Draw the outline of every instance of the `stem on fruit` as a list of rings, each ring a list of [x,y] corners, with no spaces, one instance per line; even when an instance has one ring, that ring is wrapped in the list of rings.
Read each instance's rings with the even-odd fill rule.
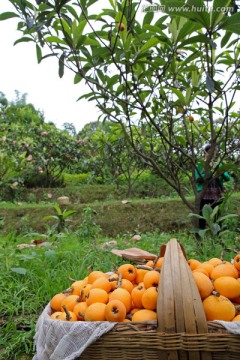
[[[220,259],[223,261],[224,261],[224,256],[225,254],[224,249],[221,253]]]
[[[85,315],[84,313],[80,312],[78,312],[78,315],[84,319]]]
[[[118,273],[118,280],[116,288],[117,286],[117,288],[121,287],[122,283],[122,274],[120,273]]]
[[[137,265],[136,267],[137,269],[141,269],[150,271],[154,269],[153,268],[145,265]]]
[[[61,292],[64,294],[69,294],[69,295],[73,292],[73,288],[69,287],[71,288],[69,288],[65,290]]]
[[[81,302],[83,298],[84,292],[84,290],[81,290],[79,298],[78,297],[77,302]]]
[[[66,320],[69,321],[70,321],[71,317],[71,316],[66,306],[67,305],[64,305],[62,306],[66,314]]]
[[[132,320],[132,318],[133,314],[130,313],[126,315],[126,317],[128,320]]]
[[[152,268],[154,268],[155,265],[160,257],[161,256],[158,256],[154,259]]]
[[[114,273],[117,273],[117,268],[115,264],[112,264],[112,268]]]

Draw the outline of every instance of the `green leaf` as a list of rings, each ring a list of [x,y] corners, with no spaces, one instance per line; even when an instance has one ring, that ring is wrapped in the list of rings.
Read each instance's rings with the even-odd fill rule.
[[[229,17],[225,17],[221,24],[219,24],[219,29],[223,29],[237,34],[240,35],[240,14],[239,12],[232,15]]]
[[[40,63],[42,59],[42,52],[40,47],[37,43],[36,45],[36,49],[37,59],[38,63]]]
[[[206,218],[206,221],[210,221],[211,217],[211,215],[213,211],[210,205],[204,205],[202,211],[202,213],[205,220]]]
[[[49,250],[44,253],[44,254],[47,259],[55,258],[57,254],[54,250]]]
[[[194,36],[187,39],[183,41],[180,45],[182,47],[184,47],[186,45],[200,43],[207,43],[205,44],[209,43],[209,40],[206,35],[202,34],[200,34],[195,36]]]
[[[143,21],[143,26],[147,24],[151,24],[152,20],[154,16],[154,12],[152,11],[148,12],[146,12],[146,16],[145,14]]]
[[[65,59],[65,55],[64,53],[60,56],[59,61],[59,77],[62,78],[64,74],[64,65]]]
[[[0,16],[0,21],[5,20],[16,17],[19,17],[19,15],[12,12],[3,12],[5,13],[1,13]]]
[[[206,236],[204,235],[210,230],[208,229],[201,229],[201,231],[200,229],[198,233],[202,239]]]
[[[61,206],[55,205],[54,208],[56,211],[58,215],[62,215],[62,211],[60,207]]]
[[[196,31],[201,28],[201,25],[197,23],[190,20],[188,20],[184,22],[179,30],[178,34],[177,41],[181,41],[183,39],[188,35],[194,33],[194,31]]]
[[[183,17],[184,17],[196,22],[207,29],[209,29],[210,25],[210,15],[208,12],[203,0],[189,0],[186,4],[182,4],[184,3],[180,1],[171,1],[170,5],[168,0],[163,0],[165,1],[162,0],[161,2],[164,6],[164,11],[172,16]]]
[[[77,73],[74,77],[74,84],[77,84],[84,78],[78,74]]]
[[[154,33],[155,34],[159,33],[159,34],[163,35],[161,34],[163,33],[161,28],[158,26],[153,25],[149,24],[145,24],[143,27],[143,30],[148,30]],[[167,40],[167,37],[166,38]]]
[[[176,136],[175,137],[176,141],[183,147],[186,147],[186,138],[187,137],[178,135]]]
[[[221,48],[222,48],[227,44],[229,40],[232,35],[232,32],[228,31],[227,30],[225,34],[222,38],[221,43]]]
[[[197,71],[195,70],[193,70],[191,75],[192,85],[193,87],[197,87],[199,83],[199,79],[200,77]]]
[[[213,223],[211,228],[214,235],[217,235],[221,229],[219,225],[215,223]]]
[[[118,74],[114,75],[114,76],[110,78],[108,76],[107,81],[107,87],[112,87],[112,85],[117,84],[115,83],[119,82],[119,75]]]
[[[117,89],[116,92],[116,96],[119,96],[123,91],[124,93],[124,89],[125,89],[123,85],[124,84],[120,84]]]
[[[214,220],[219,211],[219,206],[216,206],[212,211],[211,215],[211,219]]]
[[[89,7],[94,4],[98,1],[100,0],[88,0],[87,4],[86,2],[87,7]]]
[[[150,39],[141,47],[141,50],[140,48],[139,53],[145,52],[146,51],[160,43],[159,39],[155,37],[154,37]]]
[[[34,253],[30,255],[25,254],[20,258],[24,261],[26,261],[31,260],[36,258],[36,253]]]
[[[104,84],[106,83],[106,79],[109,79],[109,77],[107,77],[105,73],[102,73],[104,72],[98,69],[96,69],[96,71],[101,83]]]
[[[62,20],[64,31],[65,31],[70,35],[71,32],[72,20],[69,16],[63,13],[61,14],[62,16]],[[64,27],[64,23],[65,21],[66,25]]]
[[[63,213],[63,217],[64,219],[71,216],[76,214],[78,212],[74,210],[69,210]]]
[[[50,37],[46,37],[45,40],[46,41],[50,43],[57,43],[66,45],[66,42],[63,40],[55,36],[48,36]]]
[[[185,105],[185,98],[181,90],[177,89],[173,87],[170,87],[170,88],[175,95],[176,95],[183,105]]]
[[[44,217],[43,216],[43,220],[58,220],[59,219],[58,216],[54,215],[49,215]]]
[[[86,37],[83,43],[84,43],[84,45],[99,46],[100,46],[99,42],[96,40],[89,37]]]
[[[235,217],[239,217],[238,216],[237,214],[231,214],[223,216],[216,220],[217,223],[220,223],[224,220]]]
[[[14,42],[14,45],[18,44],[18,43],[35,41],[31,38],[27,37],[23,37],[19,39]]]
[[[178,28],[177,27],[177,22],[175,18],[173,18],[171,22],[168,24],[169,32],[170,32],[172,36],[171,37],[175,43],[177,39]]]
[[[199,215],[195,213],[189,213],[188,216],[190,217],[194,217],[200,219],[204,219],[204,217]]]
[[[96,16],[96,20],[103,18],[104,16],[108,16],[114,19],[115,19],[116,13],[116,11],[108,9],[103,9],[103,11]]]
[[[144,101],[148,96],[149,98],[149,96],[151,93],[151,91],[143,91],[140,93],[140,97],[143,103]]]
[[[214,0],[212,7],[211,16],[211,25],[212,29],[220,22],[225,15],[225,12],[223,11],[219,11],[225,7],[227,8],[230,5],[231,1],[232,0]]]
[[[77,27],[77,29],[78,33],[82,34],[85,27],[87,23],[87,20],[82,20],[84,21],[81,21]]]
[[[195,52],[188,57],[181,63],[181,67],[179,68],[184,69],[186,65],[187,65],[194,60],[200,56],[200,55],[199,51],[197,51]]]
[[[186,91],[185,100],[185,104],[188,105],[190,104],[191,100],[191,95],[192,91],[191,87],[188,87]]]
[[[117,30],[118,28],[120,23],[123,23],[125,25],[125,29],[126,29],[127,23],[126,17],[124,15],[120,10],[116,15],[115,17],[116,25]]]
[[[79,16],[75,9],[71,6],[67,5],[66,8],[75,19],[79,20]]]
[[[18,274],[25,275],[27,271],[25,268],[19,268],[21,267],[17,268],[10,268],[11,271]]]

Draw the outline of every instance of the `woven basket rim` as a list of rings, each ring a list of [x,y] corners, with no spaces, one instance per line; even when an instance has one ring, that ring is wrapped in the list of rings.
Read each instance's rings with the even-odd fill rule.
[[[156,331],[157,329],[158,324],[157,320],[153,320],[151,321],[133,322],[129,322],[125,323],[123,322],[117,323],[111,331],[112,332],[118,332],[131,331],[135,332],[140,331]],[[207,321],[208,332],[211,333],[217,333],[228,334],[233,335],[220,323],[216,321]],[[177,334],[184,334],[184,332],[177,332],[179,333],[174,333]],[[163,334],[167,334],[168,333],[162,332],[159,333]],[[199,335],[202,334],[206,334],[204,333],[199,333]],[[192,334],[195,335],[197,334]]]

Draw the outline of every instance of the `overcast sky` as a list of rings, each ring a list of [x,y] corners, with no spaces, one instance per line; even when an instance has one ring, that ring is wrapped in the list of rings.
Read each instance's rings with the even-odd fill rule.
[[[15,100],[15,89],[23,94],[27,92],[27,102],[32,103],[35,108],[44,112],[46,122],[53,121],[58,128],[62,128],[64,122],[73,123],[77,131],[81,130],[84,125],[97,119],[99,112],[95,107],[93,102],[88,102],[83,100],[76,102],[77,98],[85,92],[89,91],[88,87],[83,84],[73,85],[73,73],[67,73],[61,80],[58,75],[58,65],[56,59],[47,59],[38,64],[36,57],[35,46],[29,43],[21,43],[14,46],[13,44],[15,40],[21,37],[21,32],[16,30],[17,24],[17,18],[8,20],[0,21],[0,91],[4,93],[9,101]],[[8,0],[0,0],[0,13],[8,11],[15,11]]]

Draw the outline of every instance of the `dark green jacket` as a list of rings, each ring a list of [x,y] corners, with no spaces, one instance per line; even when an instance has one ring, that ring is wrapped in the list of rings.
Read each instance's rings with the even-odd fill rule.
[[[197,169],[195,169],[195,177],[197,185],[197,191],[201,191],[203,188],[204,181],[203,181],[205,174],[205,170],[201,165],[200,163],[197,163]],[[218,178],[219,182],[222,189],[223,191],[224,189],[224,184],[222,184],[226,181],[228,181],[232,178],[231,177],[227,171],[224,171]],[[219,166],[219,170],[222,165],[221,163]]]

